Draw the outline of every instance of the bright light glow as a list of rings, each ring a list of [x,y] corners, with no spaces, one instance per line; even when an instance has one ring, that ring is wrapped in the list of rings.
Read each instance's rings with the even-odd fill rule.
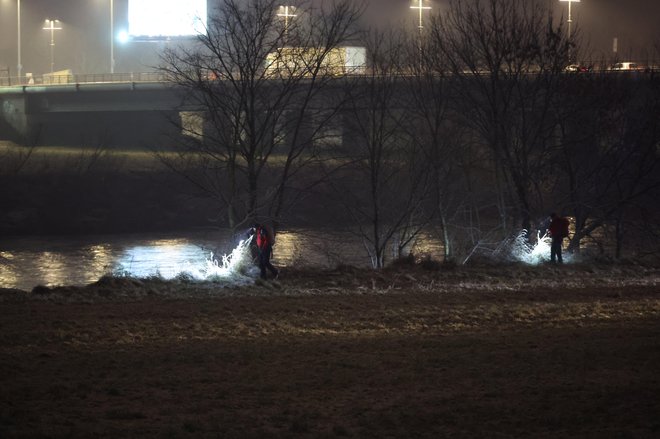
[[[537,265],[550,261],[551,251],[551,244],[552,240],[550,236],[546,234],[541,237],[538,233],[536,243],[530,244],[527,239],[528,231],[523,229],[516,237],[511,248],[511,255],[514,260],[530,265]],[[564,263],[568,263],[572,262],[572,255],[562,252],[562,258]]]
[[[253,266],[250,247],[251,238],[239,242],[241,243],[228,255],[223,255],[218,262],[211,253],[211,258],[206,260],[206,266],[201,269],[200,272],[202,279],[209,280],[229,279],[236,283],[246,283],[242,281],[251,280],[246,275]]]
[[[44,23],[44,24],[43,30],[52,30],[50,31],[56,30],[60,30],[63,28],[60,26],[60,22],[61,21],[57,20],[46,19]]]
[[[276,15],[279,17],[284,18],[285,23],[284,27],[285,33],[288,33],[289,23],[289,19],[297,17],[297,14],[294,14],[295,11],[295,7],[285,6],[280,6],[280,11],[282,11]]]
[[[128,14],[129,28],[129,36],[154,39],[172,37],[192,36],[205,33],[207,18],[207,0],[129,0]]]
[[[180,277],[201,281],[212,281],[221,282],[227,285],[245,285],[253,282],[258,272],[252,261],[250,246],[251,238],[239,243],[230,254],[215,258],[213,252],[203,260],[199,258],[200,254],[197,247],[190,244],[174,241],[167,245],[149,246],[140,246],[134,247],[125,252],[115,273],[117,275],[125,275],[139,278],[156,277],[168,280]]]
[[[297,17],[297,14],[294,14],[296,8],[292,6],[280,6],[280,11],[282,11],[277,14],[278,17],[283,17],[286,21],[289,18]]]
[[[418,0],[418,4],[415,6],[410,6],[410,9],[417,9],[419,14],[419,22],[418,26],[420,30],[423,29],[423,11],[433,9],[429,6],[424,6],[423,4],[423,0]]]
[[[124,44],[128,42],[130,38],[128,32],[124,30],[122,31],[120,31],[117,35],[117,39],[120,43]]]

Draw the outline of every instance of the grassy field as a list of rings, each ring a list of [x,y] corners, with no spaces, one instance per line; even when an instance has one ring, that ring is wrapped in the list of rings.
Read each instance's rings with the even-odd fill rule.
[[[111,279],[83,288],[38,289],[29,294],[3,291],[0,318],[0,437],[211,437],[380,437],[594,437],[657,437],[660,433],[660,315],[659,270],[651,268],[581,267],[500,268],[425,270],[419,267],[396,267],[380,272],[350,269],[321,272],[285,272],[280,283],[225,289],[221,285]]]

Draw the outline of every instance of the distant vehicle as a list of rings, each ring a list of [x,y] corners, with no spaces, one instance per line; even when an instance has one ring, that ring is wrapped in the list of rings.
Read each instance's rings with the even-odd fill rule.
[[[66,84],[74,82],[74,78],[73,73],[71,69],[66,69],[62,70],[49,73],[44,73],[42,76],[43,80],[43,84]]]
[[[290,47],[283,47],[267,55],[266,64],[266,73],[270,76],[286,76],[291,74],[309,76],[315,75],[314,66],[323,50],[322,48]],[[337,47],[327,52],[320,62],[321,72],[335,76],[365,74],[367,62],[366,47]]]
[[[590,68],[589,67],[577,64],[572,64],[565,67],[565,71],[568,72],[575,72],[580,73],[589,72]]]
[[[617,62],[611,66],[609,70],[616,71],[644,71],[646,67],[644,67],[639,64],[635,62]]]

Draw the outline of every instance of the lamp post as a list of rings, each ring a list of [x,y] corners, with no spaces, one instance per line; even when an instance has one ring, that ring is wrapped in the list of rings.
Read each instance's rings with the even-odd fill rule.
[[[294,7],[286,6],[280,6],[280,11],[284,11],[277,14],[278,17],[283,17],[285,21],[284,30],[284,32],[285,38],[289,35],[288,34],[289,18],[293,18],[297,16],[297,14],[293,14],[292,11],[293,13],[295,9]]]
[[[21,81],[22,70],[21,51],[21,1],[17,0],[17,74],[19,82]]]
[[[21,49],[21,0],[16,0],[16,5],[17,10],[16,14],[17,30],[17,62],[16,66],[17,70],[17,77],[20,83],[21,79],[22,70]],[[12,1],[10,0],[3,0],[3,4],[7,1]]]
[[[110,0],[110,74],[114,74],[115,59],[114,58],[114,1]]]
[[[409,7],[412,9],[417,9],[419,13],[419,20],[418,24],[419,36],[419,64],[420,72],[422,68],[423,52],[422,36],[423,28],[423,11],[432,9],[430,6],[423,6],[423,0],[418,0],[418,4],[416,6],[412,5]]]
[[[420,34],[423,29],[423,11],[433,9],[429,6],[423,6],[423,0],[418,0],[418,5],[416,6],[410,6],[411,9],[417,9],[419,13],[419,21],[418,28],[420,32]]]
[[[51,75],[54,71],[54,48],[55,44],[54,37],[54,31],[63,29],[58,25],[60,24],[59,20],[54,20],[46,19],[45,24],[43,28],[45,30],[50,30],[51,38],[50,44],[51,60]]]
[[[568,25],[567,36],[569,43],[568,52],[569,64],[571,61],[571,49],[570,45],[571,39],[571,27],[572,23],[571,6],[573,2],[579,3],[582,0],[558,0],[561,2],[568,2],[568,17],[567,21]]]

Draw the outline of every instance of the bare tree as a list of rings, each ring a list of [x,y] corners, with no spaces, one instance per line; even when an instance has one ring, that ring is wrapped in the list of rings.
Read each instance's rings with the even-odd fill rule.
[[[458,244],[457,239],[464,241],[464,231],[472,232],[471,221],[466,221],[465,214],[473,209],[476,218],[479,214],[474,197],[474,186],[471,182],[473,172],[479,166],[474,159],[475,150],[468,141],[470,132],[460,122],[452,94],[451,82],[452,78],[435,39],[425,38],[426,34],[419,32],[406,41],[407,54],[404,58],[406,62],[403,70],[412,73],[405,78],[407,99],[404,105],[410,116],[409,124],[402,127],[409,135],[427,162],[433,189],[433,202],[426,208],[433,216],[443,243],[444,259],[449,260],[455,257],[455,252],[464,244]]]
[[[336,113],[337,104],[330,99],[329,88],[336,78],[337,53],[341,45],[355,36],[357,22],[363,7],[349,0],[337,0],[313,9],[310,4],[299,3],[295,19],[286,23],[277,16],[279,3],[273,0],[222,0],[219,9],[210,17],[207,32],[198,37],[198,45],[193,49],[179,48],[165,51],[161,70],[186,94],[181,108],[190,111],[188,121],[182,119],[181,128],[187,140],[180,143],[177,160],[167,160],[169,165],[218,201],[230,227],[234,228],[257,217],[266,217],[276,220],[296,199],[296,178],[314,158],[311,148],[323,127]]]
[[[523,228],[530,229],[532,215],[543,203],[541,186],[545,179],[549,154],[550,141],[555,125],[551,108],[552,99],[560,81],[570,45],[564,36],[561,25],[555,25],[545,2],[524,0],[457,0],[452,2],[446,14],[435,17],[430,27],[434,39],[452,74],[460,111],[466,124],[475,130],[489,149],[495,169],[495,186],[502,182],[500,194],[502,202],[500,212],[503,229],[508,229],[508,218],[515,218]],[[506,204],[514,204],[514,212],[508,211]]]
[[[349,163],[331,180],[340,201],[354,222],[369,254],[374,268],[384,267],[388,245],[395,244],[394,258],[400,256],[414,239],[428,219],[423,207],[430,195],[429,174],[425,169],[426,161],[404,127],[410,122],[411,114],[405,106],[405,94],[404,80],[399,74],[399,64],[404,48],[400,35],[395,32],[372,31],[368,37],[367,50],[370,56],[370,72],[354,80],[346,86],[345,126],[350,140]]]
[[[557,168],[565,178],[562,192],[565,196],[565,203],[575,219],[575,233],[571,240],[570,249],[578,251],[582,242],[596,231],[603,232],[609,226],[614,226],[615,257],[621,257],[625,237],[624,224],[641,220],[641,215],[626,221],[641,200],[647,200],[660,186],[658,175],[660,164],[656,147],[660,142],[660,132],[657,121],[660,116],[660,107],[658,103],[660,88],[652,74],[633,75],[613,73],[578,75],[567,78],[558,109],[561,127]]]
[[[14,175],[20,172],[25,167],[33,153],[36,146],[32,145],[27,147],[6,143],[8,144],[0,145],[0,174],[5,175]]]

